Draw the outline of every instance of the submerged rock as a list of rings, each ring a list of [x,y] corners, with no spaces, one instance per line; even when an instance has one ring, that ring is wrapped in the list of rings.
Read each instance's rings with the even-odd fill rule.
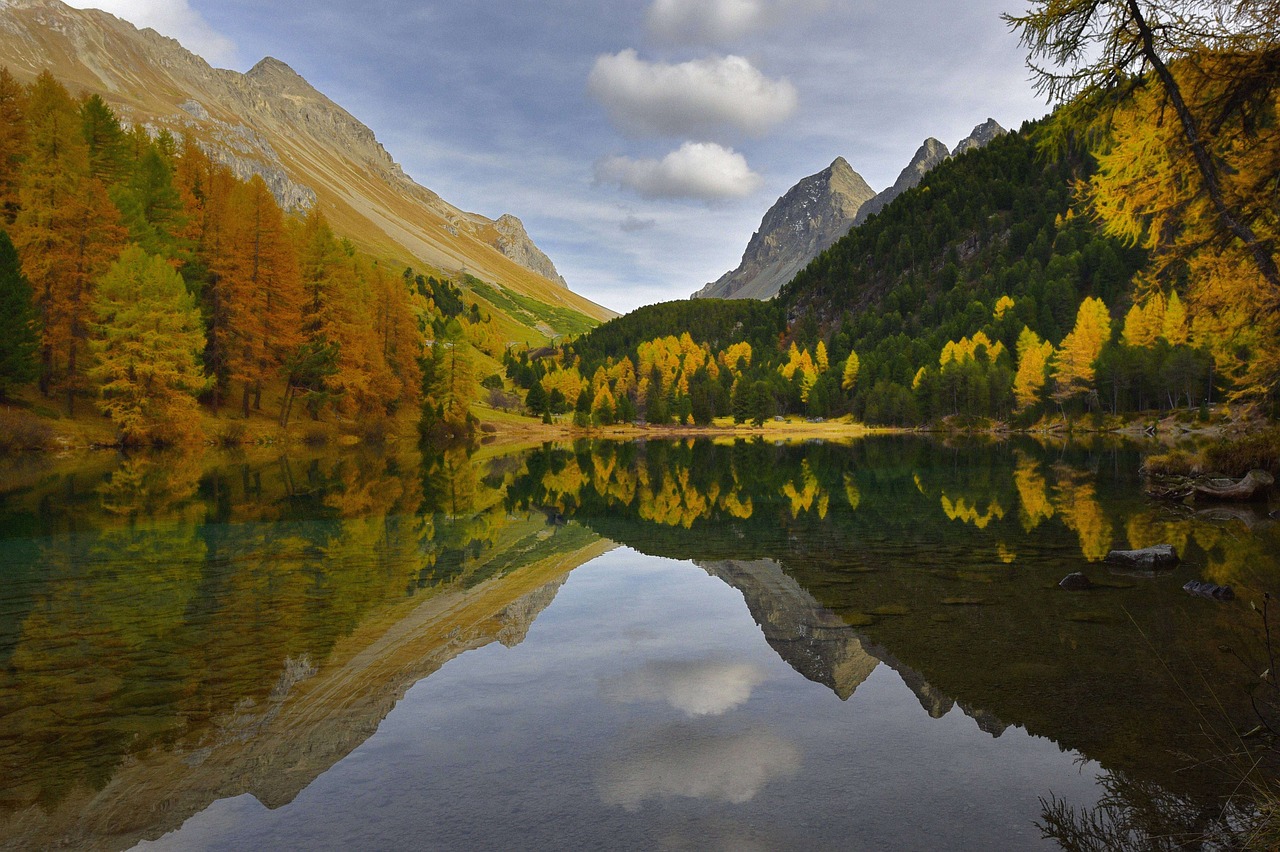
[[[1149,571],[1160,569],[1171,569],[1177,566],[1180,560],[1172,545],[1162,544],[1136,550],[1114,550],[1109,552],[1104,561],[1110,565]]]
[[[1229,585],[1223,586],[1206,581],[1193,580],[1186,583],[1182,588],[1187,592],[1194,595],[1220,601],[1235,600],[1235,595],[1233,588]]]
[[[1093,588],[1093,584],[1086,575],[1080,572],[1076,572],[1066,576],[1057,584],[1066,591],[1084,591]]]

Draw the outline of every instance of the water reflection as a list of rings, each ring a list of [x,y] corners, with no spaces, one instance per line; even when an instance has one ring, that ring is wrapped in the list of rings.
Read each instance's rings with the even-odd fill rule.
[[[596,536],[577,526],[548,528],[544,516],[511,514],[502,503],[503,487],[514,473],[446,456],[423,463],[416,453],[292,458],[225,457],[214,462],[190,456],[128,458],[94,478],[78,471],[32,476],[4,494],[0,522],[0,567],[6,580],[0,599],[0,777],[6,778],[0,803],[1,845],[40,846],[45,832],[74,838],[155,836],[219,797],[250,789],[267,804],[282,804],[366,739],[409,686],[464,650],[496,640],[517,643],[569,570],[602,550]]]
[[[1249,696],[1266,656],[1246,603],[1280,587],[1280,533],[1264,510],[1201,511],[1147,502],[1136,489],[1137,455],[1124,446],[930,441],[891,437],[843,446],[692,441],[551,446],[518,456],[481,458],[459,448],[426,458],[408,451],[290,456],[142,456],[62,470],[55,461],[5,469],[0,500],[0,768],[0,845],[41,845],[50,837],[119,848],[169,831],[213,802],[250,792],[269,808],[282,808],[361,749],[409,690],[464,652],[497,642],[515,648],[560,594],[571,570],[620,543],[643,553],[688,561],[733,591],[772,655],[846,708],[893,683],[941,735],[1010,739],[1012,727],[1099,762],[1122,791],[1157,790],[1123,802],[1157,825],[1160,809],[1217,808],[1237,734],[1258,724]],[[752,806],[799,781],[813,750],[789,718],[751,717],[770,691],[770,667],[734,653],[683,648],[683,633],[641,610],[634,629],[667,631],[663,653],[610,666],[585,697],[646,719],[612,732],[589,779],[603,806],[643,814],[685,800]],[[1174,573],[1117,576],[1097,564],[1110,548],[1172,543],[1186,561]],[[1243,601],[1218,605],[1185,595],[1180,586],[1191,578],[1234,584]],[[509,681],[506,714],[535,699],[546,671],[537,669]],[[1082,596],[1059,591],[1057,579],[1083,569],[1102,587]],[[1045,809],[1060,842],[1083,817]]]
[[[609,700],[621,702],[663,701],[690,717],[721,715],[743,704],[750,698],[752,691],[764,681],[765,675],[759,667],[737,662],[718,660],[685,661],[672,660],[650,663],[639,669],[606,680],[601,687],[602,694]]]
[[[795,745],[764,729],[736,732],[709,732],[680,725],[671,725],[622,744],[620,752],[626,756],[610,762],[600,781],[601,800],[607,805],[617,805],[634,813],[648,800],[681,797],[741,805],[753,800],[770,781],[793,777],[801,768],[801,755]]]

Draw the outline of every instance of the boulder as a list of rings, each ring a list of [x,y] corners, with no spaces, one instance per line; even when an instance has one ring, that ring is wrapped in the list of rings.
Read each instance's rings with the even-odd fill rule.
[[[1183,588],[1188,593],[1213,600],[1222,601],[1235,600],[1235,595],[1233,588],[1229,585],[1223,586],[1206,581],[1193,580],[1186,583]]]
[[[1109,552],[1104,561],[1110,565],[1145,571],[1152,571],[1160,569],[1171,569],[1177,566],[1180,560],[1173,547],[1167,544],[1162,544],[1136,550],[1114,550]]]
[[[1076,572],[1068,575],[1061,580],[1058,585],[1063,589],[1069,591],[1084,591],[1093,588],[1093,585],[1087,576],[1080,572]]]

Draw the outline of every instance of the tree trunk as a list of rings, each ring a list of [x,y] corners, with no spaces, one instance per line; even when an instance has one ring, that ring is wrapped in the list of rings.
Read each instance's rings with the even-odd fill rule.
[[[1183,129],[1183,134],[1192,152],[1207,193],[1221,224],[1233,235],[1242,241],[1248,249],[1262,277],[1276,290],[1280,290],[1280,272],[1273,256],[1247,223],[1240,220],[1227,204],[1213,160],[1203,140],[1198,123],[1183,99],[1181,91],[1171,72],[1155,48],[1153,34],[1141,11],[1136,0],[1125,0],[1142,42],[1142,52],[1163,85]]]
[[[1274,483],[1274,477],[1262,470],[1253,470],[1236,483],[1217,481],[1196,484],[1193,493],[1195,497],[1203,497],[1215,500],[1242,502],[1265,499]]]

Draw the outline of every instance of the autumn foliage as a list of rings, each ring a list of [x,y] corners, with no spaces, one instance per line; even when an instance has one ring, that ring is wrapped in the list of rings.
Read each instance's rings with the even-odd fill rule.
[[[241,181],[192,140],[123,125],[100,96],[74,97],[47,72],[25,87],[0,68],[0,224],[11,238],[21,264],[4,283],[6,298],[19,291],[30,304],[21,321],[34,337],[17,363],[5,365],[0,388],[36,379],[43,395],[61,397],[72,414],[79,398],[94,398],[128,443],[171,442],[198,438],[201,400],[217,413],[231,400],[242,417],[263,408],[266,395],[279,399],[278,420],[286,426],[297,402],[313,419],[327,415],[361,423],[383,419],[406,407],[416,411],[422,392],[421,357],[440,310],[415,282],[357,251],[332,232],[319,208],[293,215],[282,210],[261,176]]]

